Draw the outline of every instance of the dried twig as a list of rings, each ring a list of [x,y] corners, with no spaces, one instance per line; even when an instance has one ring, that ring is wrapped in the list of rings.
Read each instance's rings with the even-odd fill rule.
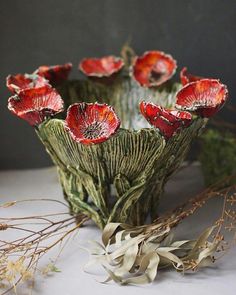
[[[88,218],[83,215],[71,216],[68,211],[64,212],[55,212],[51,214],[47,214],[32,216],[0,218],[0,231],[7,232],[10,230],[15,230],[22,233],[19,238],[10,241],[3,239],[1,234],[0,247],[0,278],[1,284],[5,289],[2,295],[6,294],[14,288],[16,292],[16,286],[20,283],[26,281],[33,281],[35,275],[38,270],[38,264],[41,258],[53,248],[60,244],[62,249],[67,240]],[[68,208],[67,204],[57,200],[43,198],[43,199],[20,200],[3,204],[0,208],[4,209],[23,202],[32,202],[36,201],[49,202],[55,202]],[[57,271],[57,269],[54,262],[49,264],[43,272],[44,274],[51,271]],[[28,227],[34,225],[40,226],[40,229],[33,230]]]

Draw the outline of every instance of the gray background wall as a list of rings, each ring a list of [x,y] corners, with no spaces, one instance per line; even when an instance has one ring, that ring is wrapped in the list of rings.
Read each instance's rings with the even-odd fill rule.
[[[87,56],[101,56],[107,54],[118,54],[123,43],[130,39],[137,53],[152,49],[160,49],[172,54],[178,61],[179,69],[186,64],[193,73],[205,76],[218,77],[229,86],[231,99],[236,95],[236,0],[208,0],[118,0],[0,0],[0,7],[0,113],[0,169],[26,168],[47,166],[51,163],[42,146],[35,135],[33,129],[25,122],[11,115],[6,107],[9,93],[5,87],[5,77],[10,73],[31,72],[41,64],[58,64],[70,61],[75,64],[72,77],[78,76],[77,65],[80,59]]]

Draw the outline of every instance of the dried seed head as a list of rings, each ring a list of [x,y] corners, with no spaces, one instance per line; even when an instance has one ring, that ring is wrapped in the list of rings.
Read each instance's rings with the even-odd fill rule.
[[[1,231],[6,230],[7,230],[9,226],[5,223],[0,223],[0,229]]]

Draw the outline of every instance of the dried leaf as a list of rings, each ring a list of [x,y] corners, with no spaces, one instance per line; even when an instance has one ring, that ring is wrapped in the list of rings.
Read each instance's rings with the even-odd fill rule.
[[[199,264],[205,259],[213,256],[213,255],[217,249],[217,248],[219,244],[219,242],[215,243],[214,243],[208,246],[208,247],[201,251],[198,257],[197,262]]]
[[[130,247],[134,247],[134,246],[139,244],[143,239],[143,236],[139,235],[139,236],[132,238],[124,242],[121,247],[115,250],[114,251],[114,252],[109,255],[111,259],[115,260],[116,259],[121,256],[123,256]]]
[[[128,239],[130,235],[129,232],[128,234],[126,230],[122,230],[118,232],[115,236],[115,244],[117,247],[121,246],[121,244],[122,240],[126,238],[128,235]]]
[[[216,226],[212,226],[212,227],[207,228],[199,237],[196,242],[195,246],[193,248],[189,253],[189,254],[186,259],[191,259],[196,258],[197,255],[198,257],[198,254],[202,247],[204,247],[209,237],[212,233]]]
[[[183,269],[184,268],[183,261],[175,255],[172,253],[168,251],[160,250],[159,249],[156,251],[158,255],[162,258],[163,256],[166,259],[178,269],[180,269],[180,267],[181,265]]]
[[[155,243],[149,242],[144,241],[142,247],[142,254],[147,254],[148,252],[152,252],[156,250],[160,245],[159,243]]]
[[[101,283],[106,283],[111,280],[110,279],[110,278],[115,282],[119,284],[123,283],[122,282],[122,279],[114,274],[113,272],[104,265],[103,264],[103,268],[106,270],[110,277],[109,277],[104,281]]]
[[[144,256],[141,262],[140,267],[138,272],[144,273],[143,274],[123,280],[122,284],[146,284],[154,281],[155,278],[157,273],[158,266],[160,261],[160,257],[158,256],[156,252],[150,252]]]
[[[122,223],[108,223],[105,227],[103,231],[102,237],[102,241],[105,246],[107,246],[108,242],[118,228],[121,224]]]
[[[12,202],[7,202],[0,206],[2,208],[7,208],[13,206],[18,202],[16,201],[10,201]]]
[[[90,250],[90,251],[92,255],[97,255],[104,254],[106,251],[105,247],[103,245],[96,241],[90,240],[91,241],[87,241],[94,246],[92,250]]]
[[[117,276],[123,276],[127,274],[132,268],[135,262],[138,252],[139,249],[138,244],[134,244],[133,247],[128,248],[128,249],[125,253],[123,257],[123,259],[120,265],[120,267],[115,270],[114,273]]]
[[[181,248],[185,247],[184,248],[188,246],[192,248],[191,245],[192,245],[194,241],[188,240],[184,240],[182,241],[176,241],[171,244],[171,247]]]

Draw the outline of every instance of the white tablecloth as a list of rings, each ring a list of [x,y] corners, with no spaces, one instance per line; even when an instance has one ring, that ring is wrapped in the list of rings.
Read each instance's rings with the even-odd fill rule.
[[[101,277],[90,275],[83,271],[83,267],[88,260],[88,253],[80,248],[88,246],[87,240],[99,240],[101,232],[91,223],[90,223],[81,229],[78,234],[67,246],[63,251],[57,265],[61,272],[48,277],[37,276],[33,294],[48,295],[56,294],[61,295],[90,294],[120,294],[121,291],[123,295],[141,295],[145,292],[152,294],[170,295],[175,294],[208,295],[213,294],[226,295],[236,294],[236,249],[232,249],[229,256],[228,254],[216,264],[209,268],[201,270],[197,273],[193,274],[182,275],[172,270],[159,271],[156,281],[150,285],[140,286],[119,286],[113,283],[103,284],[95,281],[106,277],[101,271]],[[63,197],[57,178],[55,168],[48,168],[44,169],[19,171],[4,171],[0,172],[0,197],[1,203],[11,201],[16,199],[39,198],[47,198],[62,199]],[[173,179],[169,181],[166,193],[161,202],[160,211],[161,212],[174,206],[188,197],[194,196],[195,193],[201,191],[203,187],[203,180],[201,175],[199,166],[194,165],[180,171]],[[195,236],[200,233],[201,229],[208,224],[210,225],[219,212],[219,202],[215,201],[211,201],[209,206],[180,226],[176,234],[180,238]],[[55,204],[33,203],[26,203],[6,209],[0,209],[0,215],[15,216],[53,212]],[[56,248],[46,257],[41,262],[41,266],[45,265],[49,262],[49,258],[57,254]],[[29,294],[26,285],[20,289],[18,295]]]

